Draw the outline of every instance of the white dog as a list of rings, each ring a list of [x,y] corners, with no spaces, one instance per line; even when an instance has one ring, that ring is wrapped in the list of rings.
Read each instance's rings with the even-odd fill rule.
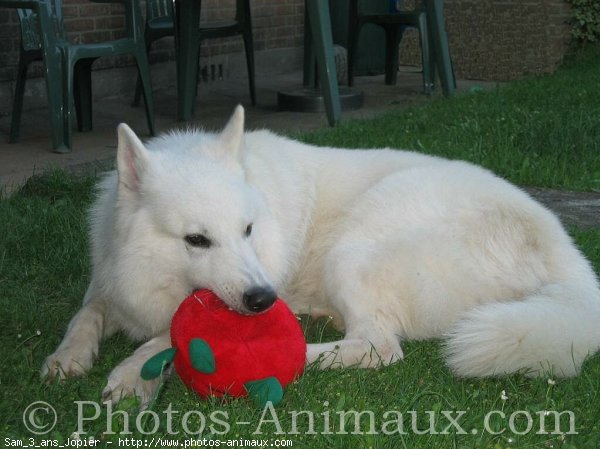
[[[169,323],[178,305],[195,288],[209,288],[240,313],[257,313],[269,308],[278,293],[298,313],[333,316],[346,333],[342,341],[309,345],[307,360],[329,366],[375,367],[402,359],[401,340],[445,337],[449,366],[460,376],[492,376],[522,370],[530,374],[576,375],[586,357],[600,348],[600,291],[597,277],[554,215],[517,188],[472,164],[394,150],[350,150],[312,147],[265,131],[244,133],[244,110],[238,107],[222,133],[175,132],[153,139],[145,146],[127,125],[118,126],[118,170],[105,178],[91,215],[92,279],[80,311],[75,315],[59,348],[43,362],[43,376],[77,376],[91,368],[102,338],[120,330],[145,343],[111,372],[103,397],[114,401],[133,393],[148,401],[158,384],[140,379],[140,367],[152,355],[170,346]]]

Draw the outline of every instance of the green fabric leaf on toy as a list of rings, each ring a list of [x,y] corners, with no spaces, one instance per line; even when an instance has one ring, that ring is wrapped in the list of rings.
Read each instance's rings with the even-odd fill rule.
[[[190,340],[189,347],[189,353],[191,364],[196,370],[206,374],[213,374],[216,370],[215,359],[212,350],[209,345],[205,340],[198,338],[194,338]]]
[[[161,375],[165,368],[170,365],[174,358],[176,352],[176,348],[169,348],[162,351],[157,354],[149,359],[143,366],[141,370],[141,377],[145,380],[150,380],[155,378]]]
[[[244,384],[249,396],[258,408],[263,408],[270,401],[273,405],[277,405],[283,397],[283,389],[279,381],[274,377],[268,377],[264,379],[248,382]]]

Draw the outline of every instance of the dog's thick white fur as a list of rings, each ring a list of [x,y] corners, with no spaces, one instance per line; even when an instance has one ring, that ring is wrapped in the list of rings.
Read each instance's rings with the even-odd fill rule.
[[[91,216],[92,278],[81,309],[71,321],[61,346],[43,362],[43,376],[81,375],[93,365],[101,339],[119,330],[145,343],[111,372],[103,397],[114,401],[127,394],[137,394],[146,402],[158,384],[139,379],[140,367],[150,356],[169,346],[170,319],[181,301],[195,288],[211,288],[231,307],[245,313],[244,293],[255,287],[271,287],[297,312],[331,316],[346,332],[342,341],[309,345],[307,360],[325,366],[373,367],[402,359],[401,341],[409,339],[445,338],[449,366],[460,376],[492,376],[522,370],[530,374],[576,375],[584,359],[600,347],[600,290],[595,273],[564,230],[557,218],[525,193],[483,169],[470,164],[396,150],[351,150],[313,147],[264,131],[244,133],[244,110],[239,106],[223,131],[217,134],[198,131],[176,132],[153,139],[145,146],[125,124],[118,127],[118,170],[105,178]]]

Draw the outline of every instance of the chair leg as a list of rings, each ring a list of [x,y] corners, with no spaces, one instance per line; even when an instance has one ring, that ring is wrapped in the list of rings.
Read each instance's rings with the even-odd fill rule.
[[[196,101],[198,97],[198,93],[199,85],[202,75],[200,68],[200,57],[202,40],[200,38],[198,41],[197,53],[195,59],[194,59],[196,67],[196,76],[193,93],[192,100],[192,112],[194,114]],[[206,82],[206,79],[202,80]]]
[[[255,75],[254,51],[252,30],[250,24],[247,24],[244,30],[243,35],[245,51],[246,55],[249,85],[250,94],[252,105],[256,105]]]
[[[359,36],[362,26],[362,22],[359,21],[358,16],[358,0],[350,0],[348,7],[349,14],[348,19],[348,29],[347,52],[347,82],[349,87],[352,87],[354,82],[354,68]]]
[[[428,29],[431,46],[433,50],[436,71],[439,75],[440,81],[444,95],[448,96],[454,92],[456,81],[454,76],[448,44],[448,39],[445,27],[443,8],[443,2],[431,1],[425,1],[424,5],[427,16]]]
[[[140,105],[140,101],[142,96],[142,84],[141,78],[138,73],[135,90],[134,97],[132,104],[133,107],[137,107]],[[150,51],[152,42],[155,40],[151,32],[146,29],[145,36],[146,49],[146,53],[148,56]]]
[[[335,63],[333,52],[333,45],[329,7],[327,3],[319,0],[307,0],[306,2],[310,29],[312,36],[313,45],[317,62],[317,67],[319,75],[320,87],[323,94],[326,112],[328,120],[330,126],[334,126],[340,120],[341,114],[341,108]]]
[[[425,14],[420,14],[418,17],[418,27],[421,51],[422,68],[423,76],[423,90],[425,94],[430,94],[433,89],[434,80],[433,65],[433,59],[431,56],[431,50],[429,40],[429,34],[427,26],[427,22]]]
[[[78,131],[92,131],[92,90],[91,67],[94,59],[86,59],[76,62],[74,69],[73,87],[74,93],[74,100],[76,111],[77,123]]]
[[[46,68],[45,75],[49,112],[52,129],[52,139],[54,152],[59,153],[67,153],[71,151],[72,145],[70,121],[69,123],[70,91],[65,87],[68,81],[68,50],[61,46],[43,46],[42,51],[44,63]]]
[[[74,83],[75,61],[72,60],[72,56],[67,48],[65,47],[64,52],[62,68],[63,72],[63,87],[62,91],[63,97],[63,118],[65,139],[68,143],[69,148],[71,148],[72,142],[72,129],[73,125],[72,121],[73,117],[74,87]]]
[[[10,144],[18,141],[20,133],[20,126],[25,85],[29,60],[22,50],[19,60],[14,96],[10,130],[9,139]]]
[[[385,75],[385,85],[395,85],[397,82],[397,77],[399,62],[399,46],[401,34],[400,26],[396,25],[385,26],[386,40],[386,52]]]
[[[146,52],[142,49],[139,49],[134,56],[135,56],[138,69],[138,73],[141,81],[146,109],[147,122],[150,135],[155,136],[154,113],[154,108],[153,97],[150,73],[148,61]]]
[[[351,22],[348,29],[348,33],[347,66],[347,76],[348,86],[352,87],[354,83],[354,75],[355,61],[358,48],[359,38],[360,32],[362,28],[362,24]]]
[[[308,21],[305,21],[304,25],[303,62],[303,86],[307,88],[317,88],[317,77],[316,58],[312,40],[311,32],[310,31]],[[305,18],[308,15],[305,9]]]
[[[138,75],[136,81],[135,89],[134,98],[131,105],[133,107],[137,107],[140,105],[140,101],[142,96],[142,85],[141,78],[138,73]]]
[[[65,69],[68,65],[69,51],[64,45],[59,45],[54,36],[50,33],[44,35],[41,47],[41,52],[45,67],[44,73],[45,77],[49,112],[52,131],[52,143],[54,151],[58,153],[65,153],[71,151],[71,132],[68,120],[66,121],[66,112],[69,108],[69,103],[65,99],[65,80],[66,76]],[[41,30],[47,30],[52,29],[52,23],[44,7],[38,7],[38,19]]]

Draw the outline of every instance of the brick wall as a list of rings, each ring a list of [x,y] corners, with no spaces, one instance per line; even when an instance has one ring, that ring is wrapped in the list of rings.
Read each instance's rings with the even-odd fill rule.
[[[20,32],[16,13],[8,9],[0,8],[0,81],[14,78],[15,68],[18,61],[19,35]]]
[[[571,12],[570,5],[564,0],[445,0],[446,25],[455,72],[458,78],[489,80],[512,80],[526,75],[552,72],[562,61],[570,41],[570,27],[568,23]],[[409,32],[404,40],[402,50],[402,61],[407,64],[418,64],[419,58],[417,36],[415,32]]]
[[[256,51],[278,48],[297,47],[302,46],[303,38],[304,0],[252,0],[252,16]],[[69,37],[73,42],[89,43],[119,38],[123,34],[124,26],[123,6],[119,4],[92,3],[87,0],[63,0],[63,13]],[[0,13],[0,81],[4,81],[14,79],[18,57],[20,35],[17,15],[15,11],[1,8]],[[231,18],[235,13],[235,0],[202,0],[201,20],[215,20]],[[201,56],[210,56],[243,51],[243,44],[240,37],[209,40],[202,45]],[[150,58],[151,62],[163,61],[173,59],[174,55],[173,41],[170,37],[155,42]],[[120,66],[130,64],[129,58],[118,58],[109,60],[98,60],[93,67]],[[31,73],[40,76],[42,66],[36,65]],[[145,7],[142,2],[142,12]]]

